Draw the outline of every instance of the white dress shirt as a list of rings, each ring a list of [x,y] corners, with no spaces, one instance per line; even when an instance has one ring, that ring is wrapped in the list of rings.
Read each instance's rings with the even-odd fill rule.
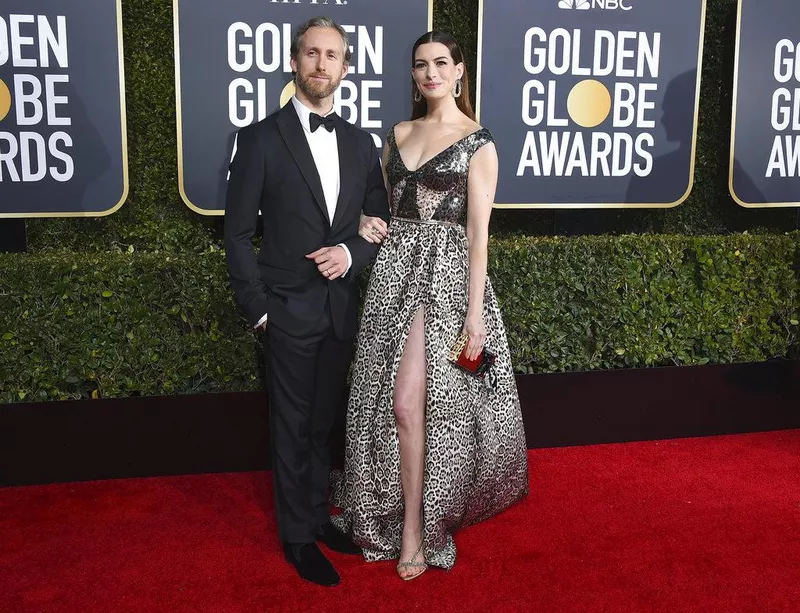
[[[340,188],[340,175],[338,145],[336,130],[329,131],[323,126],[319,126],[316,131],[312,132],[310,126],[310,115],[313,111],[293,96],[291,99],[301,124],[319,175],[329,219],[332,224],[336,210]],[[346,275],[352,265],[352,258],[349,250],[345,244],[338,244],[345,251],[347,258],[347,264],[346,269],[342,276]],[[267,313],[256,323],[256,327],[260,326],[267,321]],[[331,110],[326,116],[334,112]]]

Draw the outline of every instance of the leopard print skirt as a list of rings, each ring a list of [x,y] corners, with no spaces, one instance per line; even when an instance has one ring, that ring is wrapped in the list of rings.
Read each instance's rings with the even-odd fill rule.
[[[347,416],[344,472],[333,473],[331,502],[343,511],[331,519],[361,547],[367,560],[387,560],[399,557],[403,527],[404,501],[400,475],[400,454],[393,404],[394,381],[414,315],[424,308],[424,332],[427,367],[426,433],[423,487],[423,538],[426,563],[448,569],[455,564],[456,550],[452,534],[461,528],[493,516],[528,494],[527,454],[520,406],[503,323],[495,295],[487,278],[483,316],[487,332],[486,347],[497,354],[491,379],[481,380],[458,369],[447,360],[448,351],[463,327],[467,304],[468,270],[467,240],[463,226],[453,224],[417,223],[395,219],[372,269],[357,344]]]

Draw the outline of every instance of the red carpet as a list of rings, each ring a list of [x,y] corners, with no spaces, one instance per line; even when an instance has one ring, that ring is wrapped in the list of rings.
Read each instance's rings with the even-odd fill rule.
[[[407,584],[395,577],[392,563],[365,563],[359,558],[331,555],[344,580],[336,589],[321,588],[302,582],[280,556],[273,520],[269,476],[263,473],[227,474],[98,482],[39,487],[0,489],[0,612],[149,612],[366,611],[446,613],[527,611],[553,613],[800,612],[800,430],[747,435],[531,451],[531,496],[505,514],[457,534],[459,558],[451,573],[435,569]]]

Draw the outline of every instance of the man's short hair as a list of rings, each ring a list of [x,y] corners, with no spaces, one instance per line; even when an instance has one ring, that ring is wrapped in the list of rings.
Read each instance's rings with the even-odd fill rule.
[[[344,63],[349,65],[352,54],[350,50],[349,38],[347,32],[337,23],[328,17],[322,16],[318,16],[310,19],[298,27],[293,36],[290,49],[291,57],[296,60],[303,43],[303,38],[306,32],[311,28],[318,27],[331,28],[336,30],[340,35],[342,39],[344,54]]]

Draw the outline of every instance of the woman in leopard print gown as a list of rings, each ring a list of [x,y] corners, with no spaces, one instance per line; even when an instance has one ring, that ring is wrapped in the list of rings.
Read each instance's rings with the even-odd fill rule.
[[[361,547],[367,560],[401,559],[397,571],[404,580],[420,575],[429,564],[450,569],[457,558],[452,532],[502,511],[528,493],[527,453],[518,397],[501,312],[486,273],[488,228],[497,175],[497,155],[490,132],[476,124],[469,101],[467,78],[460,49],[450,35],[430,32],[419,39],[413,49],[414,109],[413,118],[390,129],[384,153],[384,170],[389,188],[392,218],[388,235],[378,219],[368,218],[362,226],[362,237],[383,243],[372,270],[360,328],[347,415],[345,470],[333,478],[332,502],[344,511],[333,521]],[[462,330],[469,334],[468,352],[475,356],[483,345],[497,355],[491,378],[482,380],[455,367],[446,357]]]

